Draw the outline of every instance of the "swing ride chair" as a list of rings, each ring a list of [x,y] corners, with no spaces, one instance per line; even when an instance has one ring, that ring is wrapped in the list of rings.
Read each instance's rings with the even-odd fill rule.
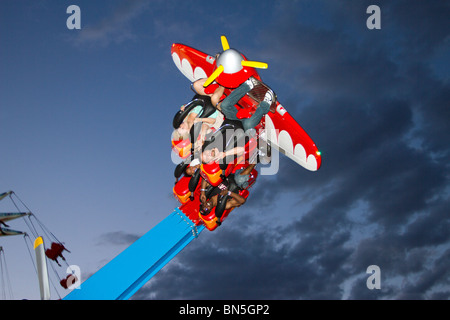
[[[60,286],[67,290],[67,280],[70,284],[75,281],[74,277],[71,273],[65,277],[61,276],[62,271],[57,267],[63,267],[57,259],[61,259],[65,265],[65,267],[71,269],[63,254],[63,250],[69,252],[64,245],[38,218],[17,195],[14,191],[11,191],[0,193],[0,201],[8,197],[17,211],[15,212],[0,212],[0,222],[3,222],[0,226],[0,237],[23,235],[28,252],[35,269],[37,268],[31,252],[34,245],[32,240],[30,238],[30,233],[35,239],[40,238],[45,239],[44,242],[49,243],[49,248],[45,250],[45,256],[51,263],[52,277],[49,277],[55,292],[61,298],[60,294],[54,282],[55,280],[59,282]],[[6,223],[17,219],[23,219],[28,228],[28,232],[11,229],[3,226],[7,224]],[[4,264],[6,267],[6,262],[3,248],[3,254]],[[64,269],[64,275],[66,270]]]

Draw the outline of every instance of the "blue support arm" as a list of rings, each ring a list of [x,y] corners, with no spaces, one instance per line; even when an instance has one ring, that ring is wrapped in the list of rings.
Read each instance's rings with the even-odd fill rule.
[[[80,285],[80,289],[75,289],[66,296],[63,300],[123,300],[128,299],[147,282],[165,265],[174,257],[204,229],[204,226],[197,226],[180,210],[177,207],[171,214],[112,260]]]

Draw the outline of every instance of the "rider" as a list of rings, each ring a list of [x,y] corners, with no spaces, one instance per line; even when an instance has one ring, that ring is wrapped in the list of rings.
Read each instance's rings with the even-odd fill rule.
[[[241,98],[251,90],[257,85],[257,80],[251,76],[249,79],[244,82],[237,88],[230,93],[221,103],[220,107],[222,112],[228,120],[241,120],[244,130],[246,131],[255,127],[258,125],[264,115],[268,113],[272,104],[275,100],[274,92],[270,88],[266,93],[264,98],[257,107],[254,113],[250,118],[246,119],[241,119],[237,118],[238,111],[235,106]]]
[[[222,216],[223,212],[242,205],[246,202],[246,198],[245,198],[239,194],[239,188],[236,184],[233,178],[233,175],[230,175],[219,187],[215,187],[211,190],[208,189],[208,195],[206,192],[208,184],[207,180],[202,180],[201,188],[200,205],[200,212],[202,215],[206,215],[211,212],[211,211],[215,206],[216,208],[215,214],[217,218],[216,224],[220,225],[220,219]],[[221,205],[222,210],[218,210],[219,202]],[[227,201],[224,204],[223,201]]]
[[[1,225],[4,225],[5,227],[9,227],[9,225],[7,225],[4,221],[0,220],[0,233],[4,235],[6,235],[6,234],[1,227]]]
[[[192,89],[197,93],[201,95],[206,95],[210,97],[213,106],[217,107],[224,92],[225,88],[223,86],[214,83],[209,86],[206,88],[203,87],[203,85],[207,79],[208,78],[202,78],[200,79],[195,81],[192,85]]]
[[[194,145],[194,149],[199,150],[203,144],[208,133],[213,132],[220,128],[224,120],[223,114],[218,110],[212,106],[210,97],[197,95],[187,104],[182,106],[179,111],[175,116],[173,122],[174,131],[172,137],[172,143],[182,148],[187,147],[191,141]],[[191,150],[185,150],[187,151],[182,153],[188,155],[186,152]]]
[[[214,207],[216,207],[221,198],[228,195],[228,198],[224,210],[228,210],[243,205],[247,200],[238,193],[225,189],[220,191],[220,193],[214,194],[211,198],[200,204],[200,210],[201,214],[205,215],[209,213]]]
[[[195,172],[199,169],[201,164],[199,159],[195,158],[190,162],[188,166],[186,166],[184,170],[184,174],[187,176],[193,176]]]
[[[220,127],[224,119],[223,115],[220,111],[216,110],[210,115],[204,118],[200,117],[202,113],[203,105],[198,105],[192,109],[180,125],[176,130],[180,135],[185,135],[183,134],[189,133],[192,127],[195,123],[202,122],[203,126],[205,124],[207,129],[212,128],[216,129]],[[186,105],[183,105],[179,110],[184,111]]]

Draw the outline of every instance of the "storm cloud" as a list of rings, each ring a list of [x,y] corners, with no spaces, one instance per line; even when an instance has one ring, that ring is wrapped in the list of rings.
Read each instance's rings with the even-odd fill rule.
[[[322,151],[324,165],[317,173],[310,173],[282,156],[280,170],[275,177],[260,177],[244,207],[240,208],[213,234],[203,234],[135,295],[136,299],[450,299],[450,234],[449,201],[450,89],[448,81],[449,27],[449,4],[441,1],[414,1],[378,2],[382,13],[382,30],[368,30],[365,24],[368,1],[338,2],[306,2],[301,4],[286,1],[276,6],[270,26],[261,30],[256,36],[261,42],[261,54],[272,61],[277,73],[272,82],[281,89],[283,104],[312,137]],[[377,264],[381,271],[381,290],[368,290],[366,267]],[[314,14],[318,19],[305,19],[307,14]],[[272,204],[283,200],[283,209]],[[448,58],[441,64],[443,51]]]

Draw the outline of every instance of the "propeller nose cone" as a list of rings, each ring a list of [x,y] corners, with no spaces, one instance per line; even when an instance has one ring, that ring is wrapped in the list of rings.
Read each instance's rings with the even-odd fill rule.
[[[217,60],[217,65],[222,65],[224,68],[224,72],[230,74],[236,73],[242,70],[243,69],[242,62],[244,59],[240,53],[237,50],[233,49],[229,49],[220,54],[220,55]]]

